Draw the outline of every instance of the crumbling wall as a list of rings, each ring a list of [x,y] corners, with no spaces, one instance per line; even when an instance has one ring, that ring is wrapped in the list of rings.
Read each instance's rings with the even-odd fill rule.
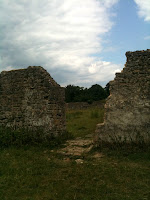
[[[146,142],[150,142],[150,50],[144,51],[126,52],[127,61],[123,70],[121,73],[117,73],[114,81],[110,81],[110,95],[106,101],[105,108],[105,118],[103,124],[98,124],[96,130],[95,136],[95,140],[98,144],[107,142],[111,143],[116,142],[128,142],[126,143],[136,142],[137,143],[142,141]]]
[[[41,67],[31,66],[26,69],[7,71],[1,72],[0,77],[0,126],[8,127],[12,127],[14,129],[32,129],[34,130],[39,129],[46,133],[51,135],[56,136],[64,132],[65,128],[65,90],[58,85],[51,77],[46,70]]]

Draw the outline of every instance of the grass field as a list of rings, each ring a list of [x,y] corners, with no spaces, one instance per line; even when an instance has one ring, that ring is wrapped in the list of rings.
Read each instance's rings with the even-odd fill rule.
[[[74,157],[67,158],[55,152],[60,147],[56,147],[52,149],[49,147],[42,146],[23,146],[18,148],[14,146],[0,149],[0,200],[75,200],[73,199],[82,200],[150,200],[150,153],[147,149],[145,152],[139,149],[137,152],[119,151],[110,151],[106,149],[102,152],[102,158],[96,159],[91,156],[96,150],[94,150],[81,159],[84,160],[83,164],[77,164]],[[82,137],[94,131],[96,124],[103,120],[103,111],[91,110],[84,110],[80,111],[71,111],[67,113],[67,129],[76,137],[80,136]]]
[[[96,108],[88,108],[90,109],[80,110],[74,110],[68,111],[66,116],[67,124],[67,130],[75,137],[84,137],[84,136],[89,134],[94,133],[96,126],[98,123],[102,123],[103,121],[104,114],[104,110],[102,108],[101,110]]]

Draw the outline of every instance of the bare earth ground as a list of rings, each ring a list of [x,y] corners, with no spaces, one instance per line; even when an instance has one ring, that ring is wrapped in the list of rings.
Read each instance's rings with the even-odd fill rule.
[[[65,156],[65,158],[64,158],[66,161],[70,159],[70,157],[78,157],[78,159],[74,160],[78,163],[81,164],[85,161],[83,159],[85,155],[91,151],[93,147],[93,145],[92,134],[88,134],[90,135],[86,135],[85,138],[77,137],[76,139],[72,140],[67,140],[66,143],[65,143],[63,148],[57,150],[57,153],[61,154]],[[97,159],[103,157],[102,153],[98,153],[97,151],[94,155],[90,155],[93,157]]]

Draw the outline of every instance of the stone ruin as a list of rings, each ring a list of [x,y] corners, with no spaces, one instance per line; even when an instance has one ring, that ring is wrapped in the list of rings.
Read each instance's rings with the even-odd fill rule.
[[[150,141],[150,49],[144,51],[126,52],[127,61],[124,68],[121,73],[117,73],[114,81],[110,81],[110,96],[107,98],[105,106],[105,116],[103,124],[98,124],[96,129],[94,141],[99,145],[110,143],[130,143],[134,142],[136,144],[140,142],[149,143]]]
[[[46,134],[56,137],[63,133],[65,130],[65,89],[60,87],[51,77],[47,71],[41,67],[35,66],[30,66],[26,69],[15,70],[9,71],[4,71],[0,73],[0,127],[10,127],[14,129],[21,129],[42,130]]]

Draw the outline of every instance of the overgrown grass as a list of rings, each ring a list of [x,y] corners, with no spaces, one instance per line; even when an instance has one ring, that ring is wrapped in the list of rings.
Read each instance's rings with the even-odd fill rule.
[[[0,127],[0,148],[5,148],[15,146],[15,147],[30,146],[41,146],[54,147],[59,145],[63,143],[64,141],[68,139],[73,138],[72,134],[66,131],[57,137],[55,137],[51,135],[46,134],[41,130],[40,129],[35,131],[26,129],[16,130],[9,128]]]
[[[0,155],[0,199],[5,200],[58,200],[69,200],[71,199],[84,200],[149,200],[150,198],[150,153],[131,154],[127,156],[120,155],[116,157],[115,153],[110,155],[105,154],[100,160],[96,160],[88,156],[84,158],[84,164],[76,164],[74,159],[67,160],[62,156],[58,155],[47,148],[32,147],[16,149],[15,147],[1,150]]]
[[[37,145],[25,145],[16,146],[14,145],[8,146],[0,149],[0,200],[75,200],[73,199],[82,200],[150,200],[150,150],[145,152],[140,150],[136,152],[129,152],[124,149],[124,151],[103,149],[102,158],[96,159],[91,155],[95,154],[96,149],[90,153],[81,157],[84,161],[82,165],[75,162],[75,158],[71,157],[66,158],[65,156],[56,153],[57,148],[51,149],[51,146]],[[80,136],[84,137],[87,134],[94,132],[96,124],[103,121],[103,111],[90,110],[74,111],[67,112],[67,128],[69,132],[70,130],[75,137]],[[93,114],[91,113],[98,113],[99,114]]]
[[[83,137],[88,134],[94,133],[96,126],[98,123],[102,123],[103,121],[104,114],[104,110],[102,108],[101,110],[97,108],[89,108],[91,109],[79,110],[72,110],[67,112],[67,131],[72,133],[74,136],[75,137]]]

